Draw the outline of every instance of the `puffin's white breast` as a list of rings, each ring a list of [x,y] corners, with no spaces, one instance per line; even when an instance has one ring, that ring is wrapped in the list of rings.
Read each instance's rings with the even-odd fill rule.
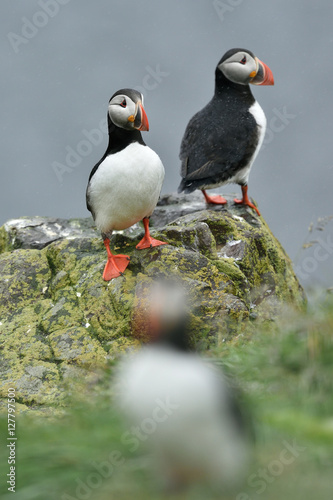
[[[260,105],[256,100],[255,103],[250,107],[249,111],[253,116],[256,122],[258,127],[259,139],[257,147],[253,158],[252,160],[253,162],[260,149],[265,136],[266,126],[267,121],[263,110]]]
[[[133,423],[140,425],[153,417],[156,421],[156,428],[153,434],[149,433],[152,448],[157,450],[157,460],[160,455],[172,463],[172,467],[183,469],[194,468],[215,483],[236,481],[243,473],[246,462],[246,445],[236,427],[229,405],[227,386],[218,371],[195,355],[174,352],[165,348],[147,347],[130,357],[125,358],[118,368],[114,379],[116,399],[122,409]]]
[[[245,167],[236,174],[233,179],[228,181],[243,184],[247,184],[251,168],[254,161],[262,145],[264,139],[266,128],[266,118],[264,112],[259,104],[256,100],[255,102],[249,109],[249,111],[253,116],[256,122],[259,136],[258,143],[254,153],[247,166]]]
[[[132,143],[120,152],[107,156],[100,165],[91,179],[88,189],[89,199],[95,215],[95,223],[101,231],[106,233],[112,230],[121,230],[127,228],[146,217],[151,215],[157,203],[164,177],[164,167],[158,155],[147,146],[136,143]]]

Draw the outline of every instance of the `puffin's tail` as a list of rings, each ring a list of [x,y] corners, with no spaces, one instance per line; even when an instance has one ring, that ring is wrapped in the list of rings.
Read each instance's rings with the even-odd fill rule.
[[[177,190],[178,193],[182,193],[183,192],[186,194],[188,194],[192,192],[197,188],[195,187],[194,187],[192,182],[186,181],[187,180],[183,178]]]

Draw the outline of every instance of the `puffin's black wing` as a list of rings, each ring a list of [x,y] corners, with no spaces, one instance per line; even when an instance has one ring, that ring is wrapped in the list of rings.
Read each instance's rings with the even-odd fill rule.
[[[90,182],[93,176],[102,162],[103,162],[107,155],[107,151],[106,151],[102,158],[99,160],[93,168],[90,174],[86,191],[86,204],[87,208],[91,213],[93,217],[94,218],[95,218],[95,214],[92,206],[90,203],[89,188]]]
[[[227,106],[219,107],[213,99],[205,108],[197,113],[190,121],[187,127],[181,144],[180,157],[182,164],[181,171],[182,181],[179,187],[178,191],[192,192],[196,189],[215,184],[226,182],[248,164],[255,151],[258,141],[258,133],[256,121],[246,107],[236,112]]]

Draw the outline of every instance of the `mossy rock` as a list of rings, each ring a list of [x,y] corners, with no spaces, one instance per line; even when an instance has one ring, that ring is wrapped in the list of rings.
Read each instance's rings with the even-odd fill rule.
[[[37,217],[19,219],[7,222],[0,230],[0,357],[0,395],[5,398],[8,387],[15,385],[20,405],[61,405],[65,399],[63,386],[72,371],[80,370],[80,375],[104,368],[120,352],[137,346],[139,341],[132,327],[133,310],[140,294],[147,290],[154,280],[176,276],[190,296],[193,344],[200,348],[250,337],[258,321],[273,321],[287,305],[296,308],[304,307],[304,293],[293,271],[291,261],[264,221],[251,209],[234,204],[230,198],[227,205],[222,207],[205,205],[201,193],[185,196],[169,195],[162,198],[151,219],[152,233],[169,244],[139,251],[135,246],[144,232],[141,224],[113,235],[111,243],[113,251],[130,255],[131,261],[123,276],[108,282],[103,282],[102,275],[106,255],[103,243],[90,218],[68,220]]]

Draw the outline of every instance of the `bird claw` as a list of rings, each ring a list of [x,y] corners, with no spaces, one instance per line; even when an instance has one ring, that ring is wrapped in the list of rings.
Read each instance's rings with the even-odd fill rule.
[[[215,195],[209,196],[204,189],[202,192],[205,198],[207,204],[210,204],[223,205],[227,203],[227,200],[223,197],[219,195]]]
[[[109,281],[114,278],[125,275],[123,274],[128,265],[130,260],[129,256],[125,255],[111,255],[108,259],[105,266],[103,274],[103,278],[105,281]]]
[[[149,238],[144,237],[136,246],[136,248],[140,250],[148,248],[151,248],[162,245],[167,244],[166,242],[163,242],[150,237]]]
[[[243,200],[235,199],[234,198],[234,203],[238,204],[242,204],[243,205],[248,206],[256,211],[259,217],[261,215],[258,209],[253,203],[248,200],[247,201],[242,199]]]

